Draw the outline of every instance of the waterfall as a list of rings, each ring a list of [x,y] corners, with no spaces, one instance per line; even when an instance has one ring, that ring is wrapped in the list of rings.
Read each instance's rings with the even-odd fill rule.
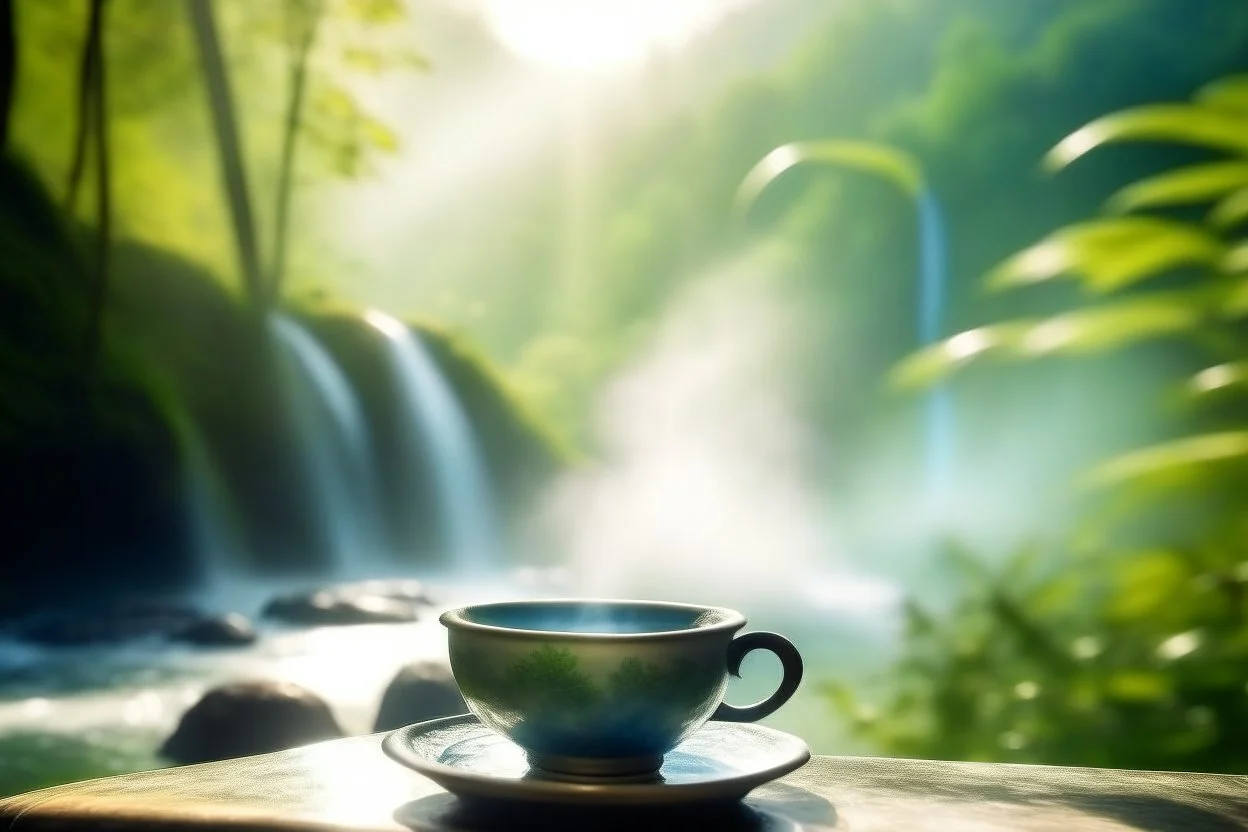
[[[236,557],[240,550],[227,509],[229,497],[210,449],[201,431],[191,420],[180,420],[179,431],[184,458],[183,465],[183,484],[187,527],[191,538],[191,548],[196,558],[201,584],[208,586],[214,586],[226,580],[237,568]]]
[[[410,483],[429,476],[432,480],[443,542],[457,571],[478,572],[495,565],[500,546],[486,469],[471,426],[456,396],[424,344],[401,321],[378,311],[369,311],[364,319],[386,337],[400,412],[399,425],[411,427],[411,441],[404,463]]]
[[[919,281],[918,338],[921,346],[926,346],[941,337],[944,326],[944,307],[947,288],[948,253],[943,214],[938,200],[931,190],[925,189],[918,195],[919,245],[920,268]],[[927,394],[924,403],[923,427],[925,434],[924,483],[931,510],[939,514],[948,495],[953,457],[953,410],[950,392],[943,382]]]
[[[283,391],[299,444],[316,522],[320,522],[334,571],[342,575],[353,575],[384,565],[381,519],[378,508],[376,479],[371,442],[358,400],[345,375],[326,349],[300,324],[288,316],[276,314],[270,318],[270,326],[280,352]]]

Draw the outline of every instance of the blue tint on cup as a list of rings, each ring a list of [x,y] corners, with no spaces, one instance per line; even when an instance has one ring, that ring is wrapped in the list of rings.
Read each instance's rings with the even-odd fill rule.
[[[642,778],[654,775],[666,753],[712,718],[745,721],[759,719],[785,703],[799,684],[803,668],[795,647],[781,636],[766,632],[733,637],[747,622],[741,613],[724,608],[643,601],[560,600],[506,602],[465,607],[445,613],[440,620],[448,628],[451,667],[469,708],[482,722],[525,748],[532,766],[567,776]],[[785,668],[784,680],[774,695],[750,708],[734,708],[721,703],[730,672],[735,674],[744,655],[755,648],[775,651]]]

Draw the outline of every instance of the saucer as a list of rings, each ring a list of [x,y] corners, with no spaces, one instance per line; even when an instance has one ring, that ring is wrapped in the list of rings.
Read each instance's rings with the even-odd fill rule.
[[[417,771],[458,796],[564,804],[663,805],[696,802],[740,800],[753,789],[803,766],[810,758],[809,748],[799,737],[751,723],[710,722],[666,755],[657,775],[645,782],[568,780],[529,766],[524,750],[483,724],[473,715],[463,715],[420,723],[393,731],[382,742],[383,751],[394,760]]]

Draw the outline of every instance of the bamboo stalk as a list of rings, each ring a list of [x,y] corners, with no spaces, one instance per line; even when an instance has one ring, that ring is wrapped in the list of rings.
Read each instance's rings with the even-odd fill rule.
[[[7,147],[11,111],[16,78],[17,60],[17,48],[16,27],[13,0],[0,0],[0,154],[4,153]]]
[[[271,269],[268,288],[270,301],[275,302],[281,295],[281,288],[285,277],[289,239],[289,224],[290,204],[294,186],[293,179],[299,126],[301,122],[306,86],[308,59],[315,40],[321,17],[321,4],[317,1],[310,13],[311,17],[297,42],[291,68],[290,91],[285,121],[277,184],[277,197]]]
[[[67,184],[66,211],[71,217],[75,209],[85,168],[88,143],[92,122],[92,97],[96,88],[93,76],[98,66],[102,42],[102,26],[103,0],[91,0],[86,38],[79,65],[77,123],[70,171]]]
[[[111,183],[106,86],[106,64],[103,46],[103,0],[93,0],[92,16],[97,30],[95,34],[96,43],[95,58],[96,64],[92,73],[93,88],[92,92],[96,169],[96,207],[95,270],[90,303],[90,326],[88,338],[89,361],[94,366],[103,345],[104,308],[108,289],[111,236]]]
[[[200,53],[221,164],[221,173],[230,210],[245,293],[254,310],[265,312],[271,300],[265,290],[257,241],[256,226],[250,200],[243,161],[232,93],[210,0],[187,0],[191,23]]]

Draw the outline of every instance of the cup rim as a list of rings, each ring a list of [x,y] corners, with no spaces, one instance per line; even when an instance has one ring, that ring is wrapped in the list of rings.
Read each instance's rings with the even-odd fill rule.
[[[466,605],[445,612],[438,618],[445,628],[519,638],[593,642],[646,641],[698,636],[714,633],[735,632],[746,625],[747,618],[738,611],[724,607],[663,601],[589,598],[548,598],[515,600]],[[508,606],[584,606],[647,607],[701,613],[717,613],[721,619],[714,623],[686,628],[629,633],[595,633],[566,630],[536,630],[490,624],[469,620],[468,615],[473,611]]]

